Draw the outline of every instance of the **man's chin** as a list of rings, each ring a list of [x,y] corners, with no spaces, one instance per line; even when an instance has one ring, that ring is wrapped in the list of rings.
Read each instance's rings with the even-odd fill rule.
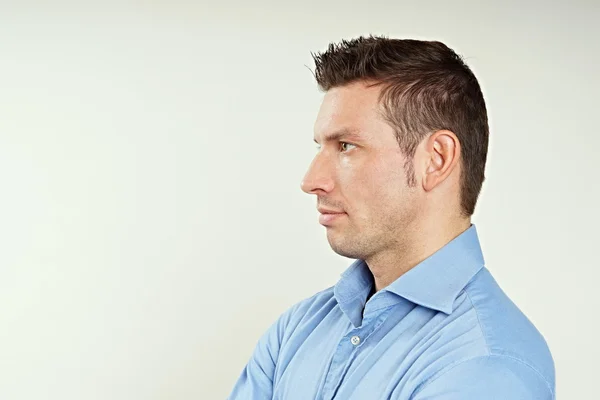
[[[328,230],[327,235],[328,241],[331,248],[335,253],[341,256],[349,258],[354,259],[360,258],[356,248],[348,243],[347,238],[342,236],[339,232],[332,232]]]

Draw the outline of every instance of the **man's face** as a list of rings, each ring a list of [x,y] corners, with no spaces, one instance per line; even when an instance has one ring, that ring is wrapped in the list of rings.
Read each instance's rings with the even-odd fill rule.
[[[315,141],[319,143],[319,149],[302,182],[302,191],[317,195],[317,204],[321,212],[331,211],[343,213],[335,215],[322,214],[319,222],[326,227],[328,240],[334,252],[350,258],[366,259],[388,249],[396,248],[404,242],[403,236],[418,214],[419,194],[417,187],[408,187],[404,165],[406,160],[400,149],[393,129],[381,116],[378,101],[379,87],[368,88],[360,82],[329,90],[325,95],[315,125]],[[344,136],[331,138],[339,133]]]

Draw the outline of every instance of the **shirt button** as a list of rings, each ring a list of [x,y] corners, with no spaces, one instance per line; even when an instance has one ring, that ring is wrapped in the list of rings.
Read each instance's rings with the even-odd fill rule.
[[[357,345],[360,343],[360,337],[358,336],[353,336],[351,339],[351,343],[356,346]]]

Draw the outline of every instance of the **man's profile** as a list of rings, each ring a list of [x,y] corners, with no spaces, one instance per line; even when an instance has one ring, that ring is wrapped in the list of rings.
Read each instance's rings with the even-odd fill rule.
[[[229,398],[233,400],[283,399],[367,399],[444,400],[527,399],[555,399],[554,363],[543,336],[502,290],[485,267],[476,229],[471,220],[484,179],[489,130],[485,102],[477,79],[461,57],[443,43],[369,36],[330,45],[326,51],[314,55],[316,81],[325,94],[315,123],[314,138],[319,148],[301,184],[303,192],[316,195],[320,223],[325,227],[329,244],[336,253],[354,260],[336,284],[292,306],[280,316],[258,342],[252,356],[239,377]]]

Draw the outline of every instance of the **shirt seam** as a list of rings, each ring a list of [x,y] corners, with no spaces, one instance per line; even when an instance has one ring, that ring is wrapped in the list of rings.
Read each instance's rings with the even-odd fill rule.
[[[488,356],[492,354],[491,348],[487,340],[484,329],[483,330],[483,325],[481,322],[480,316],[478,311],[474,304],[474,303],[467,289],[465,287],[464,291],[475,313],[478,323],[479,328],[485,344],[487,353]]]

